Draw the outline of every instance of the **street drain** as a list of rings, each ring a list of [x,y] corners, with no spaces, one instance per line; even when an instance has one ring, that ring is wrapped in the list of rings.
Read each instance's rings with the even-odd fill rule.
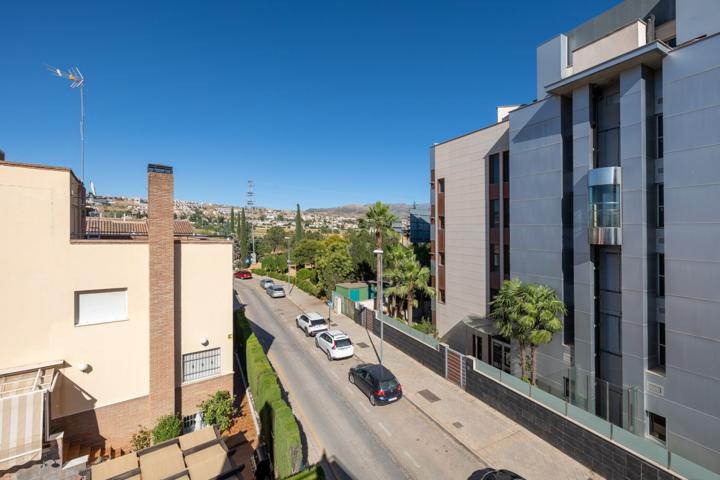
[[[463,428],[463,424],[459,422],[454,422],[452,425],[455,427],[459,429],[459,428]]]
[[[368,348],[369,346],[369,345],[363,342],[358,342],[360,343],[356,343],[357,346],[361,348]]]
[[[436,402],[440,400],[441,399],[429,390],[425,389],[418,392],[419,396],[420,395],[428,401],[432,403]]]

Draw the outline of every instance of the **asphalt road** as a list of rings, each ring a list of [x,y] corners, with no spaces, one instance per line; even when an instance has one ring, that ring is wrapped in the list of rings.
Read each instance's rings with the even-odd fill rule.
[[[315,347],[314,339],[306,337],[295,325],[295,317],[302,312],[288,298],[270,299],[260,287],[257,279],[249,280],[234,280],[239,302],[246,305],[246,314],[278,374],[294,412],[299,421],[306,444],[305,458],[308,463],[315,463],[325,455],[337,461],[335,470],[339,477],[362,479],[466,479],[474,472],[486,467],[412,405],[403,399],[393,404],[372,408],[366,396],[347,381],[348,367],[361,362],[356,358],[329,362],[321,351]]]

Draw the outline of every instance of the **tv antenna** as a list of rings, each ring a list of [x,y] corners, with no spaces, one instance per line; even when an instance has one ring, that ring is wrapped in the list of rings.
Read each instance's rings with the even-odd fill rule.
[[[84,127],[84,119],[85,115],[84,110],[84,77],[77,67],[73,67],[66,71],[48,65],[47,68],[52,74],[60,78],[63,78],[71,82],[70,88],[75,89],[79,89],[80,95],[80,129],[81,151],[81,179],[84,184],[85,156]]]

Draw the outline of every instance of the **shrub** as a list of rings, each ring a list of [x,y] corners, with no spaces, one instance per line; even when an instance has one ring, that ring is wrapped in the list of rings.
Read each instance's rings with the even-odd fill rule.
[[[284,401],[278,400],[272,404],[273,444],[274,463],[278,477],[283,478],[298,472],[300,470],[302,461],[302,446],[298,424],[291,410]]]
[[[298,283],[305,280],[311,282],[316,283],[318,278],[317,270],[306,268],[298,270],[296,276]]]
[[[287,477],[283,480],[324,480],[325,478],[323,469],[317,465],[311,467],[289,477]]]
[[[424,320],[418,323],[414,323],[412,326],[414,329],[431,336],[437,338],[437,334],[438,332],[436,327],[429,321]]]
[[[265,256],[262,260],[262,268],[267,272],[277,272],[282,273],[287,272],[287,256],[280,254],[275,255],[271,255]]]
[[[252,270],[252,273],[256,275],[266,275],[267,273],[265,269],[261,268],[256,268]]]
[[[215,426],[221,431],[225,431],[229,429],[232,424],[232,419],[237,412],[234,406],[235,398],[227,391],[217,391],[205,401],[201,402],[198,406],[202,415],[203,421],[207,424]]]
[[[150,446],[151,444],[151,432],[145,427],[138,425],[139,430],[132,435],[131,443],[131,447],[133,451],[141,450]]]
[[[152,433],[153,444],[157,444],[169,440],[178,436],[182,433],[182,423],[180,419],[177,415],[165,415],[167,416],[160,417]]]

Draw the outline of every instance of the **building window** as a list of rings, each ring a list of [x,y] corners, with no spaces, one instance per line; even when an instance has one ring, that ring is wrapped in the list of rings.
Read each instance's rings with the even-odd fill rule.
[[[657,366],[663,368],[665,367],[666,344],[665,335],[665,324],[657,322]]]
[[[504,151],[503,154],[503,182],[509,182],[509,151]]]
[[[509,199],[505,198],[504,200],[503,198],[503,227],[505,228],[509,228]]]
[[[490,228],[498,228],[500,223],[500,203],[499,199],[490,200],[490,216],[489,220]]]
[[[492,302],[499,292],[499,289],[491,288],[490,291],[490,302]]]
[[[203,420],[199,411],[197,413],[185,416],[182,417],[182,430],[183,434],[190,433],[201,429],[207,426]]]
[[[564,391],[564,396],[565,400],[570,398],[570,381],[569,377],[563,377]]]
[[[666,418],[652,412],[648,412],[649,424],[649,434],[653,437],[662,442],[665,443],[666,439]]]
[[[664,227],[664,184],[660,183],[661,184],[657,184],[657,227]]]
[[[499,245],[491,244],[490,247],[490,272],[498,272],[500,267],[500,250]]]
[[[440,193],[444,193],[445,191],[445,179],[443,178],[439,179],[438,180],[438,192]]]
[[[664,254],[657,254],[657,297],[665,297],[665,261]]]
[[[663,114],[658,114],[656,117],[656,130],[657,136],[656,150],[658,159],[664,158],[664,135]]]
[[[128,320],[128,312],[127,289],[112,289],[108,290],[84,291],[75,292],[75,324],[79,326],[105,323],[126,320]]]
[[[505,245],[505,247],[503,253],[504,275],[505,279],[510,279],[510,250],[508,245]]]
[[[438,217],[439,221],[440,229],[445,229],[445,216],[440,216]]]
[[[492,185],[496,185],[499,183],[500,175],[499,164],[500,158],[499,154],[493,154],[489,156],[489,183]]]
[[[438,298],[439,302],[444,304],[446,300],[446,294],[445,289],[439,289],[438,292]]]
[[[443,252],[439,252],[439,264],[444,266],[445,264],[445,253]]]
[[[185,354],[183,354],[183,382],[187,382],[209,377],[220,374],[220,348],[216,348],[207,350]]]

